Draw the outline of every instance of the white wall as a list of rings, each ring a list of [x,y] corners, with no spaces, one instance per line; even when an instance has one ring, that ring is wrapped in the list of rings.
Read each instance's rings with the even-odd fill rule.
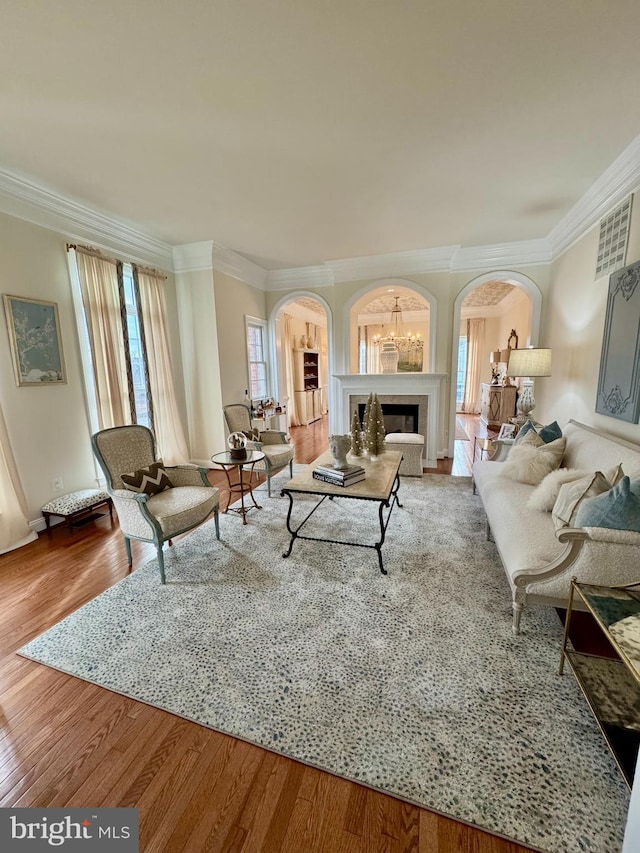
[[[635,442],[640,442],[640,425],[627,423],[596,413],[595,407],[608,288],[608,276],[594,280],[599,232],[597,227],[591,230],[551,265],[551,288],[543,313],[540,345],[552,348],[552,377],[535,380],[536,418],[545,422],[556,419],[561,424],[572,418]],[[639,199],[634,199],[630,238],[627,254],[627,264],[640,260],[640,220]]]
[[[5,294],[57,302],[68,383],[33,387],[17,387],[13,372],[7,327],[4,318],[0,323],[0,400],[17,466],[27,501],[29,520],[40,518],[40,507],[55,496],[52,485],[53,478],[62,477],[65,492],[83,488],[95,488],[97,484],[85,403],[79,349],[69,279],[65,238],[56,233],[8,216],[0,214],[0,291]]]

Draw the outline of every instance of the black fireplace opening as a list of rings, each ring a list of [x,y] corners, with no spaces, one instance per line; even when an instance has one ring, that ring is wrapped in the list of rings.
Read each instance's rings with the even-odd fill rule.
[[[386,433],[414,433],[418,434],[418,424],[419,406],[416,404],[398,404],[382,403],[383,420]],[[365,403],[358,403],[358,416],[361,423],[364,417]]]

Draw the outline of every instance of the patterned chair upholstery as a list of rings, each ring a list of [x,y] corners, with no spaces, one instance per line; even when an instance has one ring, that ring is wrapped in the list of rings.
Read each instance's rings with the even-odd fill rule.
[[[242,432],[248,437],[247,448],[261,451],[265,455],[265,459],[255,464],[254,470],[266,472],[268,496],[271,497],[271,476],[289,464],[290,476],[293,476],[294,445],[290,444],[286,433],[276,430],[267,430],[260,432],[252,428],[250,408],[244,404],[231,404],[223,407],[224,415],[229,432]]]
[[[97,432],[92,437],[92,447],[106,478],[108,491],[116,508],[125,543],[130,572],[132,567],[131,539],[155,543],[162,583],[165,584],[163,545],[165,541],[172,545],[172,538],[199,525],[214,513],[216,536],[219,540],[219,490],[209,483],[206,476],[208,470],[191,465],[164,466],[173,487],[152,495],[134,492],[124,488],[122,475],[137,471],[157,461],[154,436],[148,428],[140,425],[113,427]]]

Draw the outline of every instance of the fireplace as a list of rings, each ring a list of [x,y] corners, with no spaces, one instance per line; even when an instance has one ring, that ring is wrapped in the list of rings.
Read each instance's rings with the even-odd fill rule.
[[[437,463],[440,448],[439,408],[444,374],[407,373],[403,374],[334,374],[332,378],[335,384],[334,403],[330,409],[330,431],[339,434],[350,432],[353,412],[366,403],[371,392],[376,393],[386,415],[394,412],[388,406],[417,407],[417,427],[406,420],[407,410],[400,412],[401,421],[386,427],[389,432],[398,431],[416,432],[425,436],[425,467],[434,467]]]
[[[383,420],[386,433],[419,433],[418,425],[419,421],[419,404],[382,403]],[[358,403],[358,416],[361,424],[364,416],[365,403]]]

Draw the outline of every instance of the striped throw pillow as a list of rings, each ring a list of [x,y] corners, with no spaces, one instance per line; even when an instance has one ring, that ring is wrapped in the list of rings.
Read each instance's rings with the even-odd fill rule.
[[[132,473],[120,475],[124,486],[124,488],[137,493],[144,493],[148,495],[153,495],[172,487],[172,484],[163,465],[163,461],[160,460],[153,463],[148,467],[139,469]]]

